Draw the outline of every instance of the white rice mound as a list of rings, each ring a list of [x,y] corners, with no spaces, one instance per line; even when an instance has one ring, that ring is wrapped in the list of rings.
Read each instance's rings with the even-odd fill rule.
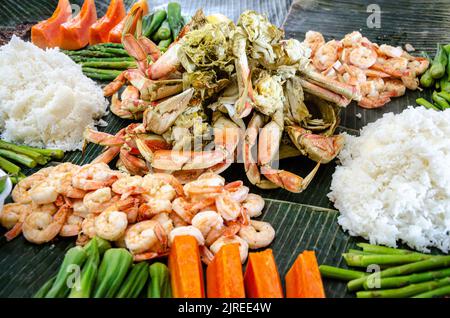
[[[428,253],[430,247],[436,247],[448,254],[450,246],[450,109],[442,112],[430,110],[422,107],[416,108],[410,107],[400,114],[389,113],[363,128],[359,137],[345,135],[346,144],[339,156],[342,165],[337,167],[332,179],[331,190],[328,196],[340,212],[338,223],[353,236],[362,236],[373,244],[380,244],[395,247],[398,240],[402,241],[412,248]]]
[[[104,97],[102,90],[95,82],[83,75],[81,67],[57,49],[49,49],[45,51],[28,42],[23,41],[14,36],[9,43],[0,48],[0,122],[1,138],[8,141],[40,147],[58,148],[64,150],[70,150],[81,149],[84,129],[88,126],[93,127],[98,119],[105,114],[108,103]]]

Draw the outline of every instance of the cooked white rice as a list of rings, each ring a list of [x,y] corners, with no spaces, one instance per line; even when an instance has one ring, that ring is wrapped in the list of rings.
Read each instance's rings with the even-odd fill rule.
[[[83,74],[80,66],[75,63],[67,56],[56,49],[42,50],[31,43],[23,41],[14,36],[8,44],[0,48],[0,128],[2,132],[1,139],[19,143],[23,143],[33,146],[59,148],[65,150],[81,149],[84,130],[86,126],[93,126],[96,119],[100,118],[106,111],[107,101],[103,96],[101,88]]]
[[[394,247],[399,240],[420,251],[429,251],[429,247],[436,247],[445,252],[449,251],[450,243],[450,110],[441,112],[419,108],[410,108],[397,115],[390,113],[363,128],[359,137],[346,135],[346,145],[339,156],[342,165],[338,166],[333,176],[329,197],[340,212],[338,223],[352,235],[365,237],[373,244],[382,244]]]

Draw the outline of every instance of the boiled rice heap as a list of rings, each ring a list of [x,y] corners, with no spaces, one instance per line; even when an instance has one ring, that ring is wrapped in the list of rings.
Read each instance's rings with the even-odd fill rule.
[[[79,65],[75,64],[69,57],[55,49],[42,50],[29,42],[25,42],[14,36],[8,44],[0,48],[0,112],[0,128],[2,132],[1,139],[17,143],[24,143],[31,146],[39,147],[58,148],[64,150],[74,150],[82,148],[83,134],[85,127],[93,127],[99,118],[104,115],[108,104],[100,87],[95,82],[84,76]]]
[[[340,212],[338,223],[353,236],[361,236],[369,240],[373,244],[381,244],[396,247],[398,240],[422,252],[430,252],[429,247],[435,247],[447,253],[450,247],[450,110],[438,112],[421,107],[417,108],[410,107],[400,114],[387,113],[380,119],[363,128],[359,137],[345,135],[346,144],[339,156],[341,163],[334,173],[329,197]]]

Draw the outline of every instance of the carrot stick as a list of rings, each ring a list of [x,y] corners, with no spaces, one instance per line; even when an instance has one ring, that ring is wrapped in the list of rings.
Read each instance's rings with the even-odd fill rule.
[[[207,266],[207,294],[208,298],[244,298],[245,294],[239,248],[238,244],[229,244],[223,246],[215,256],[212,262]]]
[[[305,251],[300,254],[286,275],[285,279],[286,283],[286,298],[325,298],[325,295],[316,257],[314,251]]]
[[[271,249],[267,249],[261,252],[249,253],[247,268],[244,277],[245,290],[248,298],[282,298],[283,294],[281,282],[274,258]]]
[[[174,298],[204,298],[205,296],[203,277],[203,271],[200,256],[199,248],[196,239],[192,236],[178,236],[175,237],[171,247],[168,263],[170,272],[171,279],[172,293]]]

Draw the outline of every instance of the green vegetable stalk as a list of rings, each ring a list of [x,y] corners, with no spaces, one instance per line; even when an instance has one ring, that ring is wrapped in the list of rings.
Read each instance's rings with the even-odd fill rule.
[[[100,258],[107,250],[111,248],[111,246],[110,242],[104,239],[97,236],[96,236],[84,246],[85,250],[90,249],[90,245],[95,243],[91,243],[93,240],[95,238],[99,253]]]
[[[158,41],[169,39],[171,36],[171,32],[170,27],[167,21],[168,20],[165,20],[158,29],[153,38],[156,42],[160,42]]]
[[[148,286],[147,295],[148,298],[171,298],[172,296],[171,291],[171,287],[170,276],[168,267],[164,263],[156,262],[149,266],[150,278],[150,282]]]
[[[48,159],[43,155],[37,152],[37,148],[33,148],[25,146],[21,146],[11,143],[0,140],[0,148],[8,150],[25,155],[31,158],[37,162],[39,164],[43,165],[47,163]]]
[[[34,168],[37,164],[33,159],[25,155],[8,150],[4,149],[0,149],[0,156],[10,159],[26,166],[30,168]]]
[[[415,253],[404,255],[384,255],[380,254],[366,255],[352,254],[348,253],[344,253],[343,256],[348,266],[361,267],[366,267],[372,264],[383,265],[395,265],[411,263],[431,258],[431,255],[413,254]]]
[[[445,92],[450,93],[450,82],[448,78],[447,78],[444,77],[440,79],[440,82],[441,92]]]
[[[127,277],[118,292],[115,298],[137,298],[145,286],[149,275],[148,264],[145,262],[141,262],[133,266]]]
[[[166,18],[167,14],[165,10],[161,9],[163,10],[158,10],[154,13],[143,18],[143,35],[147,37],[152,37],[154,33],[158,30],[161,25]]]
[[[167,11],[167,19],[170,26],[171,31],[173,40],[175,40],[177,37],[180,31],[184,25],[184,23],[183,19],[181,15],[181,5],[175,2],[172,2],[168,4]]]
[[[83,267],[81,272],[79,284],[75,284],[71,289],[70,293],[68,297],[71,298],[89,298],[94,286],[100,260],[98,245],[96,236],[88,243],[84,249],[88,256],[87,260]]]
[[[450,285],[450,276],[442,279],[433,281],[416,284],[414,284],[404,287],[396,289],[379,290],[363,291],[357,292],[357,298],[402,298],[414,296],[419,294],[445,286]]]
[[[18,147],[20,147],[23,149],[29,150],[35,152],[36,152],[46,157],[51,157],[51,158],[59,160],[63,158],[64,156],[64,151],[59,149],[44,149],[31,147],[24,145],[22,145]]]
[[[113,248],[106,251],[104,255],[99,269],[93,296],[95,298],[112,298],[120,287],[133,261],[132,255],[125,248]]]
[[[1,177],[0,178],[0,194],[3,193],[3,192],[5,189],[8,177],[9,176],[5,175]]]
[[[409,250],[389,247],[376,245],[365,243],[358,243],[357,246],[361,248],[365,252],[367,252],[375,254],[395,254],[397,255],[414,254],[428,255],[429,254],[424,254]]]
[[[432,95],[432,99],[440,108],[440,109],[444,110],[445,109],[450,108],[450,104],[447,102],[445,98],[441,97],[438,93],[439,92],[434,91]]]
[[[412,298],[427,298],[440,297],[450,295],[450,285],[447,285],[433,290],[416,295]]]
[[[163,52],[165,52],[168,48],[172,42],[173,41],[169,38],[170,39],[162,40],[158,43],[158,45],[159,49]]]
[[[365,277],[359,278],[348,282],[347,286],[350,291],[353,291],[362,289],[364,284],[368,279],[372,279],[378,275],[380,278],[397,276],[419,272],[442,267],[446,267],[450,266],[450,256],[435,256],[425,260],[413,263],[402,265],[389,268],[383,270],[378,273],[374,273]]]
[[[125,70],[131,68],[136,68],[137,66],[136,62],[132,61],[123,61],[113,62],[93,61],[88,61],[84,62],[81,62],[82,67],[102,68],[105,69]]]
[[[429,109],[433,109],[434,110],[439,111],[440,109],[436,107],[431,103],[425,99],[423,98],[417,98],[416,101],[417,104],[425,107]]]
[[[347,281],[367,276],[368,274],[363,272],[352,270],[335,267],[326,265],[320,265],[319,268],[321,275],[324,277]]]
[[[11,175],[10,178],[12,183],[15,184],[16,184],[22,180],[26,178],[26,174],[25,176],[22,172],[19,172],[19,173],[15,175]]]
[[[0,168],[7,172],[8,173],[14,175],[18,174],[20,171],[20,167],[11,162],[6,159],[2,157],[0,157]]]
[[[430,71],[431,76],[435,79],[438,79],[444,76],[447,65],[447,54],[441,45],[438,44],[438,46],[436,54],[431,66]]]
[[[445,91],[440,91],[442,92],[437,93],[440,97],[444,98],[447,102],[448,103],[450,103],[450,93]]]
[[[83,248],[79,246],[76,246],[69,249],[65,255],[63,262],[56,277],[55,281],[51,288],[45,296],[47,298],[60,298],[66,295],[70,288],[68,282],[68,280],[73,273],[73,266],[77,266],[81,267],[84,263],[87,257],[87,254]]]
[[[424,282],[441,278],[450,277],[450,268],[440,270],[427,272],[414,274],[405,276],[389,277],[380,279],[379,289],[386,289],[397,288],[405,286],[411,284]],[[372,289],[366,281],[364,284],[364,289]]]
[[[56,276],[54,276],[48,280],[33,296],[33,298],[44,298],[49,291],[53,285],[56,279]]]

